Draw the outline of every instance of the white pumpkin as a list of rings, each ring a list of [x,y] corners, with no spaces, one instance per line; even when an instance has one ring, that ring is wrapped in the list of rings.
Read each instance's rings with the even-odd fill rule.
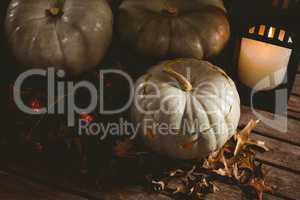
[[[136,85],[135,102],[132,108],[132,119],[139,128],[140,135],[145,144],[153,150],[163,155],[178,159],[195,159],[202,158],[219,149],[234,135],[237,128],[240,117],[240,99],[234,83],[222,70],[208,62],[192,59],[178,59],[160,63],[149,70],[147,74],[138,79]]]
[[[40,68],[55,67],[64,69],[72,75],[78,75],[97,66],[104,56],[111,42],[112,32],[112,12],[106,0],[12,0],[8,9],[6,20],[6,33],[8,41],[14,55],[21,65],[27,68]]]

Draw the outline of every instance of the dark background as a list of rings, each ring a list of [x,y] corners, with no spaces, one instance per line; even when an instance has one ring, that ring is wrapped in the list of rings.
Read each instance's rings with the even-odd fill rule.
[[[229,73],[230,75],[234,76],[234,59],[237,37],[241,27],[250,19],[255,21],[260,16],[264,16],[267,18],[272,18],[274,13],[266,11],[266,7],[272,3],[272,0],[254,0],[250,1],[234,0],[223,0],[228,11],[228,15],[231,26],[231,38],[223,52],[216,58],[209,60]],[[14,122],[14,114],[8,105],[11,103],[12,85],[18,74],[18,65],[9,50],[4,30],[4,24],[7,8],[10,0],[1,0],[0,5],[1,5],[0,18],[0,64],[2,71],[0,81],[1,79],[1,89],[2,93],[1,98],[1,110],[5,115],[0,116],[2,122],[6,125],[8,125]],[[158,61],[150,61],[134,53],[123,46],[118,40],[118,31],[116,26],[114,29],[113,41],[111,47],[108,52],[106,57],[103,62],[99,64],[98,68],[118,68],[130,74],[133,78],[137,78],[146,71],[149,67]],[[286,13],[276,13],[276,23],[285,25],[289,24],[294,32],[299,36],[299,6],[292,6],[290,10]],[[120,91],[124,92],[123,99],[126,99],[126,90],[124,90],[124,82],[111,78],[110,82],[113,83],[112,92],[112,99],[108,101],[112,104],[118,104],[117,100],[120,100]],[[122,0],[107,0],[111,6],[115,16],[117,15],[117,9]],[[259,101],[266,105],[270,105],[270,99],[261,98]],[[242,89],[238,92],[243,93],[244,89]],[[39,86],[41,84],[32,84],[35,86]]]
[[[0,140],[2,134],[11,135],[17,132],[14,130],[17,119],[13,110],[8,106],[10,102],[9,98],[11,93],[10,86],[12,84],[18,73],[17,64],[11,55],[8,47],[7,46],[4,31],[4,21],[9,0],[0,0],[1,9],[0,13],[1,17],[0,40],[1,44],[0,45],[1,50],[0,55],[0,63],[2,71],[1,76],[1,90],[3,94],[1,96],[1,109],[2,113],[0,116],[2,125],[4,124],[0,134]],[[117,66],[128,72],[135,77],[137,77],[145,71],[150,66],[155,63],[143,59],[137,60],[141,57],[135,55],[120,44],[118,40],[117,34],[115,34],[111,48],[108,52],[106,58],[100,66],[115,67]],[[221,55],[212,61],[213,62],[228,71],[233,61],[233,50],[235,46],[235,30],[239,27],[235,24],[246,19],[238,17],[244,10],[235,9],[238,13],[234,13],[231,7],[231,0],[224,0],[229,12],[230,21],[235,23],[231,23],[232,35],[231,39],[227,46]],[[106,155],[108,161],[111,156],[108,152],[111,152],[111,141],[107,141],[107,145],[103,147],[103,142],[102,145],[102,149],[95,151],[95,148],[99,148],[99,144],[92,142],[95,140],[86,138],[89,147],[91,148],[86,151],[91,152],[97,152],[97,154],[89,154],[89,160],[92,162],[88,164],[92,169],[96,173],[98,166],[101,164],[98,158],[102,155],[103,160]],[[65,151],[58,149],[51,152],[51,156],[53,160],[52,164],[57,164],[57,168],[62,171],[63,166],[69,166],[68,160],[64,160],[67,156],[61,153]],[[242,5],[249,4],[248,9],[248,14],[250,13],[255,17],[260,9],[252,6],[251,1],[237,0],[237,7]],[[120,91],[124,91],[124,85],[121,83],[112,89],[120,97]],[[114,13],[120,0],[108,0],[112,5]],[[294,17],[293,20],[294,24],[297,24],[298,18]],[[118,97],[112,99],[110,103],[114,104]],[[42,128],[39,133],[44,133]],[[129,169],[132,169],[128,163],[127,164]],[[13,155],[8,153],[7,156]],[[51,161],[52,160],[48,160],[47,163]],[[130,173],[128,175],[130,178]]]
[[[80,159],[77,152],[66,153],[66,149],[58,144],[53,148],[49,146],[46,150],[46,155],[42,158],[34,152],[34,146],[28,148],[28,146],[18,146],[19,138],[22,131],[27,131],[34,126],[36,122],[39,118],[24,115],[15,108],[12,98],[12,85],[15,79],[18,75],[18,64],[10,53],[4,31],[4,23],[9,0],[1,0],[0,3],[0,22],[1,20],[0,29],[0,63],[2,71],[1,76],[1,113],[0,118],[2,126],[0,137],[0,142],[2,137],[7,138],[10,142],[8,148],[4,150],[0,150],[0,157],[4,156],[9,159],[16,159],[23,163],[26,160],[41,160],[52,169],[57,169],[61,174],[65,171],[70,169],[67,167],[80,166]],[[135,78],[139,77],[150,66],[157,63],[140,57],[131,52],[120,44],[117,33],[115,33],[111,47],[104,61],[99,64],[99,68],[105,67],[112,68],[120,68],[128,73]],[[108,161],[111,159],[112,145],[115,139],[107,140],[99,145],[100,141],[93,138],[82,138],[85,145],[88,158],[88,165],[93,176],[98,173],[98,169],[102,167],[110,167]],[[114,106],[125,100],[126,102],[126,85],[121,81],[111,77],[109,81],[113,84],[107,97],[109,104]],[[35,132],[35,137],[37,137],[37,141],[43,140],[43,136],[49,130],[56,126],[58,118],[54,116],[53,118],[47,118]],[[216,63],[223,63],[225,58],[231,57],[229,51],[223,51],[225,52],[213,61]],[[108,0],[112,7],[113,11],[116,14],[117,7],[121,0]],[[101,120],[108,121],[113,121],[121,116],[107,116],[104,118],[98,116]],[[121,173],[128,168],[136,163],[126,163],[122,165]],[[41,84],[33,84],[33,86],[38,86]],[[85,99],[87,95],[82,95]],[[102,160],[97,159],[101,156]],[[32,98],[35,94],[30,95]],[[131,173],[127,173],[129,177]],[[79,170],[74,168],[74,171]],[[75,165],[71,163],[76,162]],[[123,180],[129,180],[125,178]],[[133,171],[132,173],[137,173]]]
[[[231,38],[223,52],[216,58],[210,61],[222,68],[234,77],[234,50],[236,47],[237,36],[243,24],[249,20],[256,20],[260,16],[264,16],[267,18],[272,18],[273,13],[266,10],[267,5],[271,4],[273,0],[263,0],[265,1],[257,0],[248,1],[236,0],[223,0],[228,11],[228,15],[231,26]],[[0,26],[0,64],[2,71],[0,81],[1,79],[1,89],[2,93],[1,98],[1,110],[5,113],[9,114],[11,112],[8,108],[9,98],[11,94],[11,86],[18,74],[18,64],[10,53],[4,31],[4,24],[7,8],[10,1],[8,0],[1,0],[0,5],[1,5],[0,18],[1,23]],[[150,61],[138,55],[136,55],[121,44],[118,40],[117,27],[115,27],[112,45],[104,61],[99,64],[98,68],[108,67],[109,68],[114,68],[116,67],[129,73],[135,79],[145,72],[145,70],[158,61]],[[296,34],[299,35],[299,6],[292,6],[290,10],[286,13],[276,13],[276,23],[286,25],[288,23]],[[117,9],[122,0],[107,0],[110,4],[116,17],[117,14]],[[122,83],[118,80],[112,81],[118,85],[114,88],[115,92],[122,89]],[[269,99],[261,98],[260,102],[264,102],[265,105],[270,105]],[[2,116],[5,122],[8,117]],[[240,93],[244,91],[244,89],[240,89]]]
[[[0,32],[0,39],[1,57],[0,63],[2,71],[3,70],[1,74],[1,81],[3,81],[4,82],[0,85],[6,84],[15,77],[16,70],[12,65],[12,59],[7,48],[4,30],[4,24],[6,13],[7,8],[9,3],[9,0],[2,0],[0,4],[1,4],[0,18],[1,22],[0,27],[1,25]]]

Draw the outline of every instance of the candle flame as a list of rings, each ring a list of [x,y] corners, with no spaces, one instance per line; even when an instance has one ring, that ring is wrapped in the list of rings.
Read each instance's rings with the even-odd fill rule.
[[[268,34],[268,38],[274,38],[275,33],[276,29],[274,27],[270,27]]]
[[[251,34],[255,33],[255,26],[251,27],[249,30],[250,35]]]
[[[284,41],[285,33],[285,31],[284,30],[280,30],[279,37],[277,38],[281,41]]]
[[[258,34],[262,36],[264,36],[266,27],[265,25],[260,25]]]

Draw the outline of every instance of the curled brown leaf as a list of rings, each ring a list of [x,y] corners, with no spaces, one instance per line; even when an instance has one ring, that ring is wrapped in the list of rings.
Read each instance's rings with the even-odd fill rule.
[[[256,192],[257,196],[259,200],[263,200],[263,193],[266,192],[272,192],[273,190],[273,188],[265,183],[265,180],[262,178],[252,178],[250,181],[249,186],[251,186]]]
[[[244,148],[247,146],[252,145],[262,149],[266,151],[269,151],[269,148],[266,146],[264,141],[260,141],[252,139],[250,137],[252,130],[257,126],[260,121],[259,120],[253,121],[255,120],[251,120],[244,129],[243,129],[236,134],[235,137],[237,143],[236,146],[234,153],[234,156],[238,155],[242,150]]]

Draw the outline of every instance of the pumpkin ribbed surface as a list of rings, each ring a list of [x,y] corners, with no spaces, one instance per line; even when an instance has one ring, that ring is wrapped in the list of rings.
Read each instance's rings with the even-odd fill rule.
[[[193,159],[206,157],[210,153],[219,149],[234,135],[240,118],[240,100],[234,83],[222,70],[208,62],[191,59],[182,59],[163,62],[154,67],[144,76],[137,81],[136,86],[135,104],[132,109],[132,118],[135,123],[140,126],[140,135],[145,143],[152,149],[157,152],[174,158],[187,159]],[[167,66],[177,73],[185,76],[192,86],[192,90],[186,92],[180,83],[175,78],[164,72]],[[161,126],[165,126],[170,129],[161,131]]]

